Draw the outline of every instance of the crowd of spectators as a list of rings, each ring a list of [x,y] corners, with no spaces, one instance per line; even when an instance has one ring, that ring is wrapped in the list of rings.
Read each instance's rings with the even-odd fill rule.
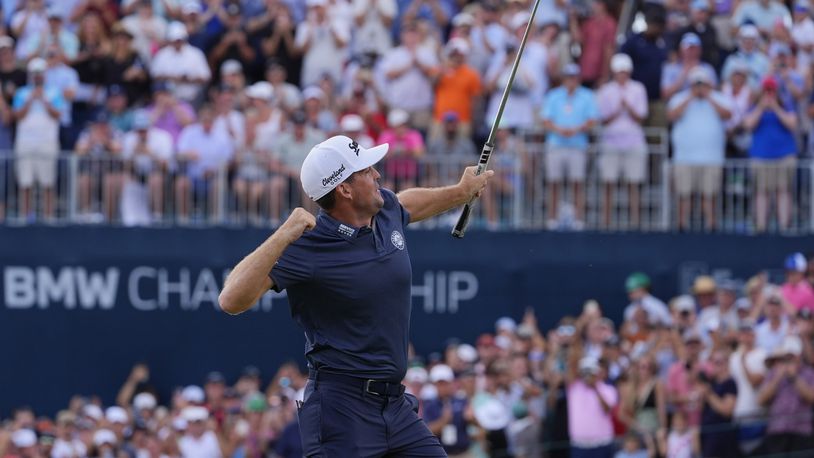
[[[60,150],[81,158],[77,179],[79,218],[146,224],[171,212],[183,219],[195,212],[240,211],[254,219],[280,220],[289,208],[303,203],[297,172],[304,155],[316,141],[343,132],[363,143],[389,142],[393,151],[383,169],[386,184],[396,187],[435,183],[449,174],[418,163],[457,160],[457,166],[471,162],[493,119],[529,16],[530,0],[121,0],[3,0],[0,27],[0,149],[14,151],[14,162],[0,161],[0,220],[7,200],[21,219],[52,218],[60,211],[55,193],[66,170],[56,166]],[[810,127],[814,25],[808,0],[666,1],[645,1],[631,31],[617,40],[620,0],[542,0],[499,128],[503,129],[497,184],[485,197],[489,222],[499,221],[498,199],[518,192],[531,175],[524,131],[546,132],[535,144],[546,157],[537,163],[546,191],[547,226],[556,229],[562,200],[574,208],[573,229],[584,227],[586,171],[595,167],[603,189],[602,224],[607,228],[618,189],[624,191],[632,227],[639,224],[641,186],[648,181],[648,150],[642,126],[670,127],[678,228],[687,229],[698,200],[706,229],[717,228],[716,199],[721,193],[726,156],[751,159],[755,231],[765,231],[771,223],[783,231],[792,223],[796,159],[806,153]],[[588,152],[590,143],[598,145],[596,158]]]
[[[795,452],[814,453],[814,261],[796,252],[784,260],[785,278],[773,285],[764,272],[744,281],[698,276],[687,293],[664,303],[650,292],[650,279],[642,272],[631,273],[624,285],[630,301],[617,327],[600,304],[590,299],[574,316],[563,316],[553,329],[542,330],[531,309],[518,322],[508,316],[498,319],[493,330],[468,343],[451,338],[437,354],[413,354],[402,384],[419,399],[419,413],[451,457],[549,457],[666,458],[777,456]],[[77,396],[52,419],[21,406],[0,429],[0,458],[33,458],[302,457],[296,414],[308,377],[296,363],[286,363],[268,380],[257,367],[246,367],[237,381],[227,381],[220,372],[211,372],[200,385],[181,386],[164,399],[151,383],[149,368],[143,364],[135,365],[112,406],[105,406],[99,398]]]

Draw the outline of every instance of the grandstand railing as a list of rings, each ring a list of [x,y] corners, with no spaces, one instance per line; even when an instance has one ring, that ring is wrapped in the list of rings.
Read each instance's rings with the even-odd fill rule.
[[[82,158],[66,151],[54,158],[18,158],[8,151],[0,153],[0,224],[18,225],[31,223],[70,224],[101,223],[126,226],[145,225],[246,226],[275,227],[298,205],[315,211],[317,206],[303,196],[296,174],[272,163],[238,163],[194,177],[189,175],[184,164],[163,165],[142,160],[133,161],[111,156]],[[666,129],[648,128],[646,132],[648,142],[647,169],[644,182],[638,185],[639,203],[633,209],[630,186],[624,182],[610,185],[614,198],[607,218],[604,212],[606,185],[600,180],[598,159],[602,153],[595,142],[588,149],[584,218],[576,219],[572,185],[560,186],[558,212],[549,215],[544,158],[546,150],[543,133],[539,131],[518,132],[513,150],[498,145],[491,164],[496,173],[491,185],[475,207],[472,223],[474,229],[502,230],[585,229],[608,231],[638,231],[659,232],[676,230],[678,219],[677,199],[672,177],[675,166],[668,157],[669,141]],[[755,209],[758,204],[758,185],[765,187],[766,171],[762,172],[764,183],[758,183],[754,162],[734,159],[722,165],[720,192],[714,197],[716,230],[729,233],[756,233]],[[426,154],[419,158],[406,158],[391,154],[377,167],[382,175],[382,185],[397,191],[415,186],[442,186],[457,182],[464,168],[474,164],[476,157]],[[789,187],[790,223],[787,227],[777,222],[776,198],[768,197],[769,218],[765,231],[793,234],[810,233],[814,227],[814,164],[809,160],[799,160],[789,168],[777,168],[777,177],[785,177]],[[21,168],[34,167],[38,173],[50,167],[55,173],[55,210],[48,214],[42,190],[35,185],[30,212],[24,212],[19,183]],[[701,197],[694,195],[688,231],[706,230]],[[421,228],[450,228],[457,217],[457,210],[416,225]]]

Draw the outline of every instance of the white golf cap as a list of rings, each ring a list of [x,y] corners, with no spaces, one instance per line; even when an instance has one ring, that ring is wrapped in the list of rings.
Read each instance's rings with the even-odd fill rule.
[[[452,21],[452,25],[456,27],[466,26],[470,26],[474,24],[474,16],[465,12],[463,12],[458,14],[454,17]]]
[[[220,71],[220,75],[227,75],[239,73],[243,73],[243,68],[242,64],[238,61],[234,59],[228,59],[221,64]]]
[[[100,429],[95,432],[93,436],[93,442],[97,447],[105,444],[116,445],[117,441],[116,435],[111,431],[107,429]]]
[[[245,92],[247,97],[251,98],[269,101],[273,100],[274,94],[274,89],[272,85],[268,82],[264,81],[260,81],[253,84],[247,88]]]
[[[183,23],[175,21],[175,22],[170,23],[167,29],[167,40],[170,41],[186,40],[188,38],[188,34],[186,26]]]
[[[309,86],[303,90],[303,97],[305,100],[312,99],[317,99],[321,100],[324,96],[324,91],[320,88],[316,86]]]
[[[83,407],[83,412],[84,416],[92,419],[97,422],[101,420],[104,416],[102,409],[98,406],[94,404],[88,404]]]
[[[379,162],[388,151],[389,145],[383,144],[367,149],[361,147],[353,140],[346,136],[339,135],[332,137],[313,147],[304,160],[301,171],[301,180],[304,191],[311,199],[315,201],[323,197],[354,173],[367,168]]]
[[[119,423],[124,424],[128,423],[128,415],[125,409],[121,407],[115,406],[110,406],[105,412],[105,417],[108,422],[113,423]]]
[[[688,295],[682,295],[673,299],[671,303],[671,308],[679,312],[686,311],[695,311],[695,301],[692,296]]]
[[[37,73],[44,72],[47,68],[47,63],[44,59],[40,58],[35,58],[28,62],[27,69],[29,73]]]
[[[713,80],[712,76],[708,70],[703,67],[699,66],[692,69],[689,74],[688,78],[691,84],[700,83],[708,84],[709,85],[713,84]]]
[[[155,408],[157,404],[156,398],[150,393],[142,392],[135,396],[133,400],[133,405],[136,410],[151,410]]]
[[[405,375],[405,381],[408,383],[426,383],[428,379],[428,374],[425,368],[418,366],[408,368]]]
[[[618,53],[613,56],[611,60],[610,67],[612,72],[615,73],[624,72],[628,73],[632,72],[633,68],[633,63],[631,58],[626,54],[622,53]]]
[[[516,29],[522,27],[526,27],[530,19],[530,14],[524,11],[520,11],[522,12],[515,13],[512,17],[509,24],[512,29]]]
[[[409,114],[405,110],[399,109],[394,109],[389,112],[387,119],[388,125],[393,127],[405,124],[409,119]]]
[[[463,55],[467,55],[470,49],[469,44],[464,39],[459,37],[455,37],[450,40],[447,44],[446,49],[449,54],[457,52]]]
[[[429,375],[430,381],[433,383],[441,382],[442,381],[446,382],[450,382],[454,381],[454,375],[453,370],[448,366],[443,364],[439,364],[431,368]]]
[[[751,24],[746,24],[740,28],[738,35],[741,38],[752,38],[756,39],[760,37],[760,33],[757,27]]]
[[[341,119],[340,126],[343,131],[350,132],[358,132],[363,130],[365,126],[364,120],[361,116],[354,114],[348,114]]]
[[[186,15],[191,14],[200,14],[203,10],[201,4],[196,0],[188,0],[182,5],[181,10],[182,14]]]
[[[182,398],[186,401],[191,403],[198,404],[202,404],[205,399],[205,394],[202,388],[196,385],[191,385],[184,388],[181,393]]]
[[[204,421],[209,418],[209,414],[208,410],[204,407],[200,406],[188,406],[183,409],[181,413],[181,417],[188,422]]]
[[[29,429],[19,429],[13,433],[11,438],[12,442],[16,447],[21,448],[26,448],[35,446],[37,443],[37,438],[36,434],[33,430]]]
[[[477,350],[473,346],[469,344],[461,344],[456,348],[456,353],[459,359],[466,363],[473,363],[477,360],[478,356]]]
[[[513,318],[504,316],[498,319],[495,324],[496,331],[500,332],[501,331],[507,331],[513,333],[517,330],[517,323]]]
[[[595,357],[589,356],[580,359],[578,367],[580,373],[584,373],[597,374],[600,368],[598,360]]]

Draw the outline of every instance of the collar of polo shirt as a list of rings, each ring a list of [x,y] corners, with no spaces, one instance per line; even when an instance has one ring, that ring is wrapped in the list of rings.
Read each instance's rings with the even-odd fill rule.
[[[304,160],[301,171],[301,181],[305,193],[314,201],[323,197],[354,173],[367,168],[379,162],[387,153],[389,145],[385,144],[366,149],[359,146],[357,142],[346,136],[339,135],[330,138],[313,147]]]

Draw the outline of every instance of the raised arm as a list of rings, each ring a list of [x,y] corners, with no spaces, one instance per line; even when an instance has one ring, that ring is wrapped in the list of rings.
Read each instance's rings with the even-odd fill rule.
[[[241,313],[251,308],[264,293],[274,285],[268,274],[288,246],[299,238],[306,231],[312,229],[315,225],[315,217],[310,213],[302,208],[296,208],[282,226],[255,250],[236,265],[227,278],[219,297],[219,304],[222,310],[232,315]]]
[[[489,170],[479,175],[475,175],[476,167],[472,166],[466,168],[462,177],[458,184],[450,186],[435,188],[413,188],[402,191],[397,196],[400,203],[410,214],[411,222],[421,221],[466,203],[473,197],[478,196],[485,187],[488,180],[495,172]]]

